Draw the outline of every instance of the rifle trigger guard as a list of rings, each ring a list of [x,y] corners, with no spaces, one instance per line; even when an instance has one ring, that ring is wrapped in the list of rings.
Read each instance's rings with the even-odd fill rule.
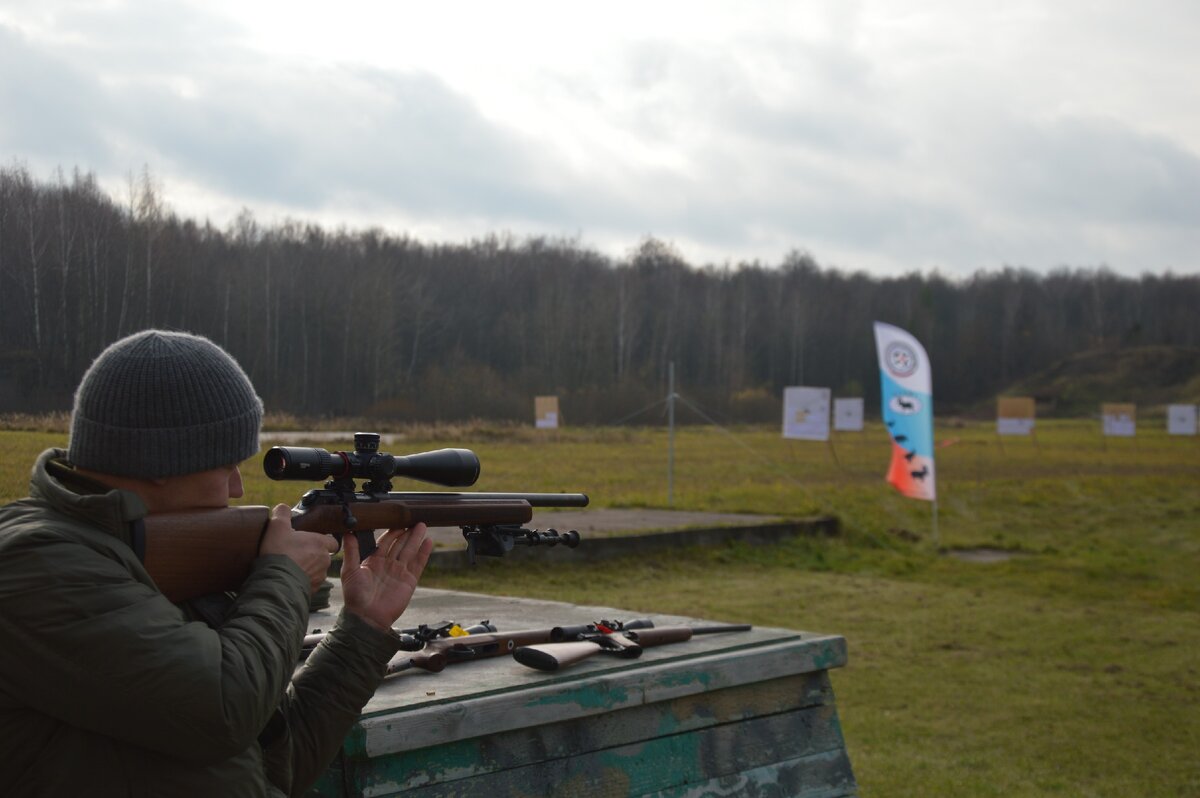
[[[373,554],[377,548],[373,530],[355,530],[358,522],[351,509],[350,502],[345,493],[339,492],[338,496],[343,512],[343,522],[348,530],[354,533],[358,543],[360,560],[364,560]]]
[[[351,509],[348,500],[343,496],[341,501],[343,512],[343,520],[348,530],[352,530],[357,526],[358,522]]]
[[[376,541],[374,535],[374,530],[361,530],[354,533],[358,541],[360,560],[364,560],[373,554],[377,549]]]

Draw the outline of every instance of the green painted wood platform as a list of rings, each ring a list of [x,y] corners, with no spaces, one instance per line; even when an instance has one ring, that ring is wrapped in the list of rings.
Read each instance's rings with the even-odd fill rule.
[[[556,673],[534,671],[506,657],[453,665],[437,674],[412,669],[389,678],[367,705],[338,758],[311,794],[323,796],[596,796],[764,796],[826,798],[855,795],[857,790],[839,721],[828,671],[846,664],[846,641],[840,636],[757,627],[749,632],[701,636],[684,643],[649,648],[635,661],[601,655]],[[452,620],[466,625],[487,619],[505,631],[648,616],[610,608],[422,589],[398,626]],[[715,623],[681,616],[649,615],[656,625]],[[313,615],[312,628],[330,625],[338,607],[336,589],[333,608]]]

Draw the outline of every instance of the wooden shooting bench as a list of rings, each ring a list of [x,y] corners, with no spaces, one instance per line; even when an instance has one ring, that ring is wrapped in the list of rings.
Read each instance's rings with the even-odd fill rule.
[[[553,673],[532,670],[507,656],[451,665],[438,674],[412,669],[387,678],[347,737],[339,757],[314,788],[313,796],[729,796],[758,795],[832,798],[855,795],[857,789],[841,730],[828,671],[847,663],[844,637],[757,627],[751,631],[697,636],[686,642],[647,648],[638,660],[601,654]],[[452,620],[465,626],[487,620],[503,631],[646,617],[620,610],[517,598],[503,598],[420,588],[399,626]],[[335,589],[333,607],[312,617],[313,629],[332,626],[340,598]],[[675,616],[651,615],[656,626],[713,623]]]

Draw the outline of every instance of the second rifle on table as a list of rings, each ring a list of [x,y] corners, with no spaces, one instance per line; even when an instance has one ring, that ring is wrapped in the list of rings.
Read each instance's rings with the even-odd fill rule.
[[[687,641],[698,635],[749,631],[753,626],[744,624],[728,625],[694,626],[681,625],[662,627],[625,625],[610,629],[602,621],[598,628],[591,631],[555,630],[549,643],[525,646],[514,651],[513,656],[519,663],[538,670],[553,671],[575,664],[598,654],[605,654],[628,659],[640,657],[644,648]]]

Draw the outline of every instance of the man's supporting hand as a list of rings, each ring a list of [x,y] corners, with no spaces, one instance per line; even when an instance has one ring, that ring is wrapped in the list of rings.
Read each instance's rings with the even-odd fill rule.
[[[352,533],[343,537],[344,552],[341,573],[342,591],[346,609],[353,612],[381,630],[389,630],[409,604],[433,548],[433,541],[427,537],[426,524],[418,523],[409,530],[391,529],[377,541],[377,551],[364,562],[360,560],[358,541]]]

